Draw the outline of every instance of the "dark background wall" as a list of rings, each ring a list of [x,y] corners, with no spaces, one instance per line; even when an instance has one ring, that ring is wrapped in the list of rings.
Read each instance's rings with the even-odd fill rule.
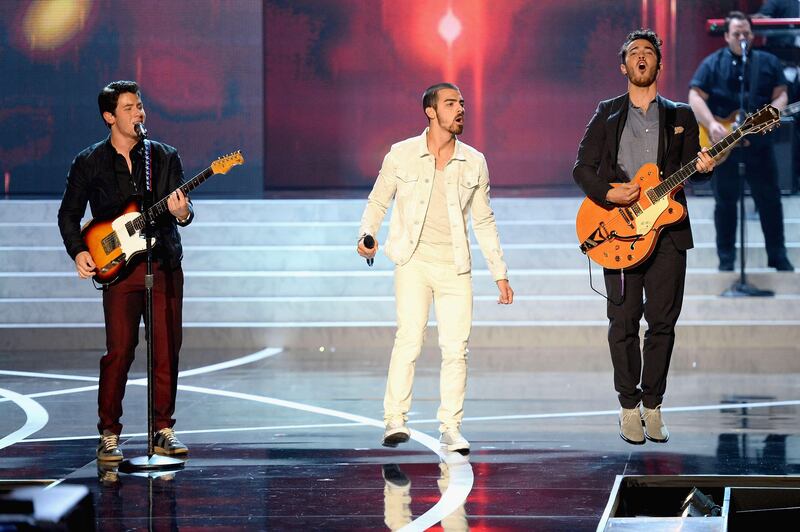
[[[531,194],[573,190],[570,172],[579,138],[598,100],[623,93],[626,81],[618,72],[616,51],[628,30],[644,25],[655,28],[665,41],[660,93],[685,102],[688,80],[702,57],[722,44],[722,39],[705,34],[705,18],[723,16],[729,9],[757,10],[761,2],[738,0],[264,0],[173,0],[169,1],[69,0],[58,2],[0,1],[0,164],[6,196],[60,195],[70,161],[79,150],[107,135],[96,108],[96,94],[108,80],[135,79],[141,83],[151,136],[180,148],[188,176],[203,169],[217,156],[242,148],[247,164],[226,176],[216,176],[195,193],[203,195],[260,197],[281,190],[330,189],[364,189],[371,186],[383,156],[393,142],[419,134],[426,125],[419,101],[424,87],[444,79],[458,83],[467,101],[469,119],[462,140],[487,153],[494,187],[529,188]]]

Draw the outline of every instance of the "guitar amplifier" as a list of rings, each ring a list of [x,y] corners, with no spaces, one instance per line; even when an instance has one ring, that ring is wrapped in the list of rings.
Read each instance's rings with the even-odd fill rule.
[[[775,157],[778,173],[779,186],[783,195],[790,195],[798,193],[800,186],[797,173],[800,169],[800,143],[797,138],[797,131],[798,127],[793,117],[781,117],[780,126],[769,134],[772,138]],[[687,188],[695,195],[704,196],[713,194],[710,181],[700,183],[691,183]],[[749,196],[749,187],[746,183],[746,192]],[[733,164],[729,162],[723,164]]]

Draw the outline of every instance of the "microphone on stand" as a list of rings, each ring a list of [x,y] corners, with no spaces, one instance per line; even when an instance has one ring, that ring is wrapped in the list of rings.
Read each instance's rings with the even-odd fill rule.
[[[144,123],[137,123],[133,125],[136,133],[140,139],[146,139],[147,137],[147,131],[143,124]]]
[[[742,53],[742,63],[745,64],[747,63],[748,43],[746,39],[741,39],[740,41],[740,45]]]
[[[372,249],[375,245],[375,241],[372,235],[366,235],[363,240],[364,247],[368,249]],[[372,267],[374,262],[374,258],[366,258],[366,262],[368,266]]]

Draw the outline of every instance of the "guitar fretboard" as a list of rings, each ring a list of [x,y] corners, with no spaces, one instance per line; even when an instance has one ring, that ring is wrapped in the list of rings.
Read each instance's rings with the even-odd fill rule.
[[[655,187],[648,191],[647,195],[651,202],[655,203],[669,194],[683,183],[696,172],[696,164],[699,158],[697,156],[668,178]],[[716,157],[737,143],[745,135],[738,128],[707,150],[712,159]]]
[[[146,223],[146,219],[153,219],[168,211],[167,201],[169,196],[168,196],[155,203],[145,214],[141,214],[126,224],[129,234],[132,234],[143,229]],[[178,187],[184,195],[196,188],[214,174],[212,167],[208,167],[200,173],[179,187]]]

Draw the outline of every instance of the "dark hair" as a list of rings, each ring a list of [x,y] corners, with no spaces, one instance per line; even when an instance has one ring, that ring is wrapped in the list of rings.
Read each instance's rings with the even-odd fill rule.
[[[725,18],[724,31],[727,34],[729,30],[729,25],[731,20],[736,19],[740,20],[747,21],[752,29],[752,21],[751,17],[743,12],[739,11],[730,11]]]
[[[425,90],[422,100],[423,111],[429,107],[433,107],[435,108],[438,102],[438,92],[443,89],[452,89],[460,92],[460,89],[452,83],[443,82],[431,86]]]
[[[101,90],[98,96],[98,105],[101,117],[105,125],[110,128],[110,126],[103,117],[103,113],[109,112],[113,115],[115,111],[120,94],[125,93],[132,93],[140,97],[141,95],[138,84],[133,81],[120,80],[109,83]]]
[[[627,47],[631,43],[636,40],[643,39],[651,43],[655,49],[658,66],[659,69],[663,58],[662,57],[661,49],[662,41],[652,29],[639,29],[629,33],[626,38],[620,49],[619,54],[621,64],[624,64],[626,59]]]

